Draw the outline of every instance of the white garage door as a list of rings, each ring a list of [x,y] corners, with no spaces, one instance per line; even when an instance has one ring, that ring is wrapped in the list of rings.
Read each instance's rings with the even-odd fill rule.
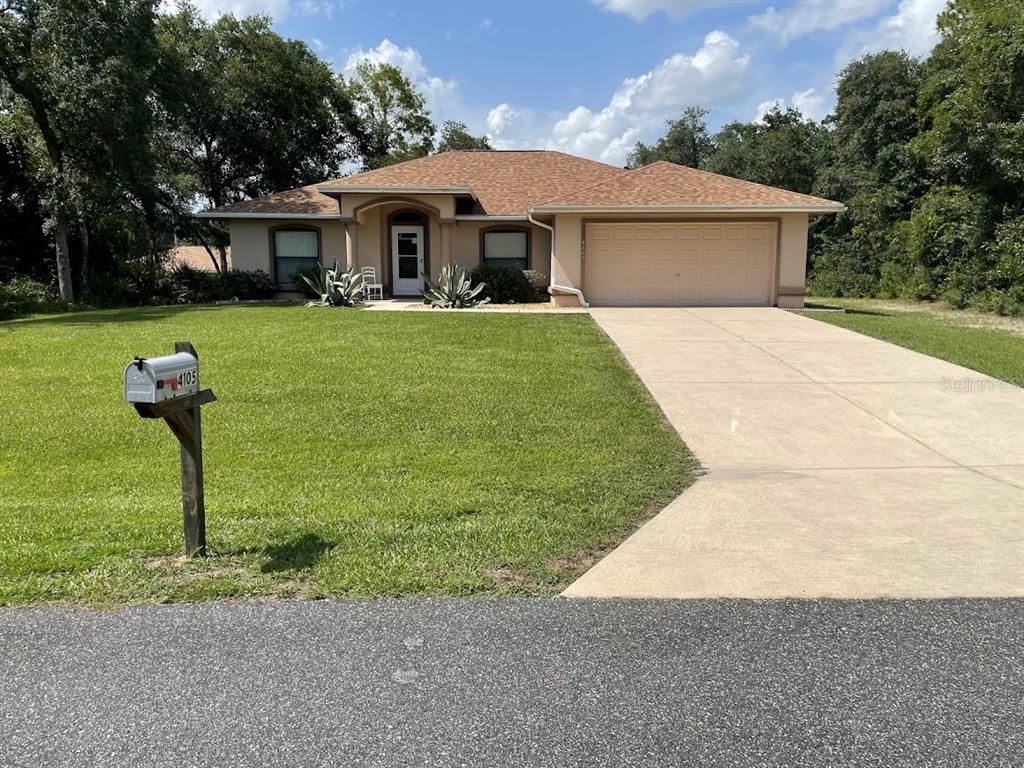
[[[586,226],[584,252],[584,294],[589,302],[596,305],[698,306],[703,305],[771,305],[773,296],[776,233],[774,222],[692,223],[591,223]]]

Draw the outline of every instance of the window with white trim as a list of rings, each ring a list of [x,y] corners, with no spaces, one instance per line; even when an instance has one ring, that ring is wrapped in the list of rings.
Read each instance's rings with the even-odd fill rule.
[[[311,230],[277,230],[274,234],[276,281],[281,284],[300,282],[300,278],[295,273],[302,271],[315,271],[319,269],[320,261],[318,232]]]
[[[524,270],[528,268],[528,232],[521,230],[506,230],[504,231],[488,231],[483,234],[483,244],[482,263],[492,266],[520,268]]]

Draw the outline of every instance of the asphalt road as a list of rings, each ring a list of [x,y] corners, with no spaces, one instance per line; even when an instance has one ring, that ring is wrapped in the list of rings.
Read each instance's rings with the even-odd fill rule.
[[[475,599],[217,604],[136,608],[110,613],[57,609],[0,611],[0,767],[57,766],[486,766],[1010,766],[1024,763],[1024,600],[873,601],[598,601]]]

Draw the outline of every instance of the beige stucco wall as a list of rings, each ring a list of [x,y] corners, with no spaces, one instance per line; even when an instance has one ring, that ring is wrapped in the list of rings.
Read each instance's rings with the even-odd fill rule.
[[[794,308],[803,308],[806,275],[808,224],[809,218],[808,214],[783,214],[780,232],[779,249],[780,254],[777,286],[780,293],[777,303],[779,307]],[[784,295],[790,292],[794,295]]]
[[[346,258],[345,223],[332,220],[234,219],[229,221],[229,228],[234,267],[241,270],[263,270],[272,274],[271,253],[271,230],[282,227],[306,227],[320,230],[323,263],[329,266],[335,260],[344,265]],[[449,225],[452,260],[469,271],[480,264],[480,229],[506,225],[525,226],[531,231],[530,252],[530,268],[547,275],[549,271],[551,240],[548,230],[522,222],[458,221]],[[389,213],[409,207],[401,203],[390,203],[359,211],[356,229],[356,267],[374,266],[381,280],[389,270],[385,263],[389,255],[387,221]],[[428,220],[427,247],[431,275],[437,278],[444,260],[442,249],[441,225],[435,215],[429,215]]]
[[[322,261],[329,265],[335,260],[344,265],[346,259],[345,224],[339,221],[324,219],[233,219],[229,224],[233,264],[235,269],[273,271],[271,261],[271,230],[283,226],[315,228],[321,232]],[[724,214],[682,217],[678,220],[711,219],[773,219],[779,221],[779,260],[777,282],[779,306],[794,307],[802,306],[806,267],[808,215],[803,213],[758,216],[747,214],[741,216]],[[524,222],[470,221],[462,220],[450,225],[452,260],[468,270],[480,264],[480,229],[505,224],[530,227],[531,232],[530,268],[548,275],[550,270],[550,233],[546,230]],[[374,266],[382,280],[387,273],[388,237],[386,222],[388,214],[407,206],[400,201],[365,209],[357,214],[357,267]],[[583,288],[583,261],[582,256],[584,217],[577,214],[554,215],[556,264],[555,283]],[[444,262],[439,217],[430,213],[427,240],[431,275],[436,278]],[[665,217],[625,214],[599,216],[600,221],[660,219]],[[449,213],[454,214],[454,199],[441,196],[422,196],[435,207],[446,199],[452,201]],[[575,296],[556,298],[562,303],[575,304]],[[349,210],[354,210],[361,202],[355,199]],[[587,216],[588,221],[598,220],[597,216]]]
[[[784,292],[802,292],[805,285],[807,242],[808,214],[804,213],[755,215],[751,214],[722,214],[672,217],[680,221],[718,219],[779,220],[779,265],[776,285]],[[592,215],[586,217],[576,214],[557,214],[554,218],[556,249],[556,283],[583,289],[583,240],[584,218],[588,221],[637,221],[668,218],[663,215],[613,214]],[[803,295],[781,295],[777,302],[779,306],[798,307],[803,305]],[[564,304],[576,304],[575,296],[557,297],[558,302]]]
[[[451,195],[401,195],[388,196],[419,202],[438,211],[438,215],[441,219],[450,220],[454,218],[455,212],[455,197]],[[340,207],[341,217],[345,219],[352,219],[356,210],[383,197],[379,194],[346,194],[341,195]]]
[[[548,275],[550,268],[550,254],[551,246],[550,233],[546,230],[524,221],[503,222],[499,221],[458,221],[452,228],[452,261],[470,271],[480,265],[481,257],[481,230],[502,226],[529,229],[530,235],[529,268]]]
[[[232,219],[229,224],[229,231],[232,253],[233,268],[240,270],[261,270],[273,274],[271,259],[271,230],[282,227],[312,228],[320,231],[322,257],[323,263],[330,264],[336,259],[343,264],[345,260],[345,242],[344,225],[338,221],[322,219]]]

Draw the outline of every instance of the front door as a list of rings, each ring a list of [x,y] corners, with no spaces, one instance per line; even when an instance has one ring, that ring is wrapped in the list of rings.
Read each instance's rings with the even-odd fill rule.
[[[425,250],[424,243],[424,230],[423,226],[405,225],[394,225],[391,230],[392,244],[392,294],[396,296],[418,296],[422,294]]]

